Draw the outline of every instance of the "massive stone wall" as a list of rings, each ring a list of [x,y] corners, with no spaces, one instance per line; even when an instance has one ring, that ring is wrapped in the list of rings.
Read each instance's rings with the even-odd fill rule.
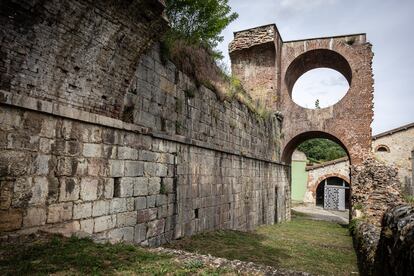
[[[42,57],[42,70],[31,75],[23,74],[27,69],[26,62],[14,63],[13,57],[16,47],[11,47],[8,40],[14,32],[21,31],[20,19],[6,19],[2,8],[0,31],[5,35],[1,47],[7,58],[0,75],[4,85],[0,89],[0,230],[2,237],[41,230],[69,234],[84,232],[97,239],[132,241],[148,245],[157,245],[173,239],[208,230],[219,229],[249,230],[261,224],[270,224],[288,219],[290,215],[290,187],[288,183],[289,167],[278,163],[280,159],[280,122],[273,116],[267,120],[260,119],[239,102],[221,102],[212,91],[197,85],[169,62],[162,63],[158,45],[147,47],[162,20],[158,5],[146,7],[146,16],[119,19],[126,11],[134,14],[134,9],[145,2],[130,2],[126,7],[105,0],[105,9],[88,1],[56,1],[53,2],[62,14],[53,18],[49,34],[52,42],[63,37],[66,42],[50,48],[39,47],[39,42],[31,37],[42,37],[47,33],[41,27],[49,21],[25,25],[27,36],[22,33],[14,34],[22,45],[33,45],[21,53],[21,60],[30,61],[37,50]],[[64,65],[71,68],[79,61],[106,50],[111,53],[80,63],[86,68],[73,71],[58,79],[61,56],[56,54],[68,51],[71,57]],[[14,10],[33,17],[32,13],[46,19],[50,16],[48,2],[37,2],[32,6],[20,1]],[[106,47],[102,51],[86,47],[83,43],[89,41],[93,45],[100,36],[85,26],[94,26],[94,20],[99,21],[99,30],[103,31],[108,43],[114,39],[122,49]],[[77,19],[81,23],[70,34],[77,33],[72,45],[66,31],[61,34],[56,32]],[[74,93],[69,84],[78,79],[79,93]],[[122,27],[112,29],[114,21]],[[124,35],[121,42],[116,39],[120,33]],[[69,18],[65,11],[77,15]],[[55,87],[60,80],[66,85]],[[91,77],[91,82],[82,80]]]
[[[18,0],[6,0],[0,2],[0,35],[1,39],[0,54],[0,89],[24,96],[30,96],[50,102],[69,104],[80,109],[116,118],[118,117],[123,107],[123,97],[134,73],[139,58],[148,47],[161,36],[167,27],[167,21],[161,16],[165,6],[160,2],[155,0],[116,1],[112,0],[97,1],[81,0],[70,1],[64,0],[40,1]]]

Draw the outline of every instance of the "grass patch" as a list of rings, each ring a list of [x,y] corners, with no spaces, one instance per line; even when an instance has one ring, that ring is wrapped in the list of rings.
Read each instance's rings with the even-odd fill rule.
[[[50,274],[69,275],[82,275],[86,274],[101,275],[135,275],[139,274],[150,275],[187,275],[191,274],[202,275],[218,275],[225,270],[221,269],[215,269],[196,262],[184,263],[177,262],[171,256],[152,253],[142,248],[136,246],[124,244],[97,244],[88,239],[69,238],[69,239],[55,236],[50,239],[35,240],[33,242],[10,245],[2,245],[0,248],[0,275],[46,275]]]
[[[322,275],[348,275],[352,272],[358,272],[356,255],[353,248],[352,241],[347,228],[335,223],[310,220],[306,215],[299,213],[294,213],[291,222],[269,226],[261,226],[254,232],[222,231],[217,231],[198,235],[174,242],[169,247],[227,258],[254,262],[272,266],[301,271]]]

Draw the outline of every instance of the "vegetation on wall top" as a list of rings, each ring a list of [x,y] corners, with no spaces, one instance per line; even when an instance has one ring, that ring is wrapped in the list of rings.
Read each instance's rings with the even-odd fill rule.
[[[266,119],[270,116],[270,112],[257,102],[253,102],[250,96],[244,89],[240,81],[233,76],[227,74],[217,63],[222,57],[222,54],[215,49],[217,45],[223,38],[220,34],[223,29],[230,23],[238,17],[237,13],[232,12],[227,0],[166,0],[167,5],[166,12],[170,22],[171,28],[164,37],[161,43],[161,52],[163,61],[170,60],[177,66],[177,68],[195,80],[197,86],[204,86],[216,93],[217,97],[223,101],[237,100],[244,105],[259,118]]]
[[[219,42],[223,41],[223,36],[220,35],[222,31],[233,21],[239,17],[237,13],[231,11],[231,8],[228,4],[228,0],[166,0],[166,12],[170,22],[171,29],[167,35],[167,38],[174,41],[179,40],[185,40],[188,44],[195,45],[201,45],[213,51]],[[219,56],[221,56],[220,52],[214,51]]]

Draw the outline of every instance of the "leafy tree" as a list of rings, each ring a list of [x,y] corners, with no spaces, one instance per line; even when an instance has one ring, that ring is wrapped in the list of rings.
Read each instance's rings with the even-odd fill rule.
[[[181,39],[186,41],[191,44],[200,44],[206,46],[210,49],[214,49],[224,38],[220,34],[222,30],[238,17],[238,14],[231,11],[231,8],[228,4],[228,0],[166,0],[166,12],[171,24],[172,29],[167,35],[168,39],[173,40]]]
[[[344,157],[347,155],[345,151],[341,146],[334,142],[327,139],[317,138],[315,139],[311,139],[306,141],[299,145],[297,149],[305,153],[308,159],[313,162],[324,162]]]
[[[315,102],[315,107],[316,109],[320,109],[320,102],[318,98]]]

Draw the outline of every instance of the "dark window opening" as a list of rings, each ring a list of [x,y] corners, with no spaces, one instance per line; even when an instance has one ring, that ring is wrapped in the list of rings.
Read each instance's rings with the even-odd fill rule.
[[[194,214],[196,219],[200,218],[199,217],[199,209],[197,208],[198,209],[194,209]]]
[[[385,146],[380,146],[377,148],[377,152],[389,152],[389,149]]]
[[[121,178],[119,177],[115,177],[114,179],[114,183],[113,196],[114,198],[119,197],[120,197],[120,188]]]

